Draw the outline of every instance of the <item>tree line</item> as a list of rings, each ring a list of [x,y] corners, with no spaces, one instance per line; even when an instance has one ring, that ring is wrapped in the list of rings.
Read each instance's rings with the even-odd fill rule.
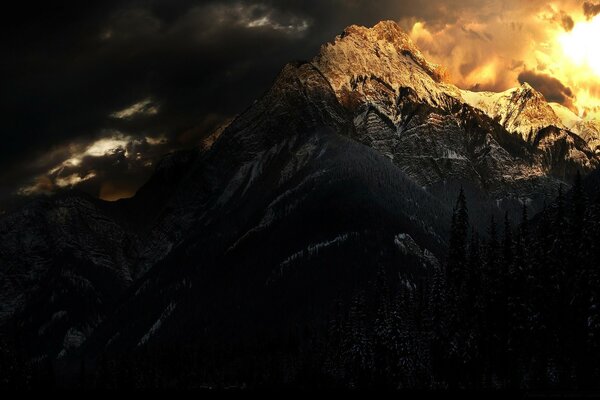
[[[583,188],[581,177],[578,173],[572,190],[566,195],[560,188],[556,201],[531,220],[524,205],[520,223],[513,227],[508,214],[501,225],[491,218],[487,232],[482,236],[470,226],[466,198],[461,188],[453,213],[447,263],[435,278],[432,287],[432,299],[437,305],[433,330],[433,367],[436,375],[451,384],[465,387],[572,388],[598,388],[600,359],[600,197],[592,198]]]

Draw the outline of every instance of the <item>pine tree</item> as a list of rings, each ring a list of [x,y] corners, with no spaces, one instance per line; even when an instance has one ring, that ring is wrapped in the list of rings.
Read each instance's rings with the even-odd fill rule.
[[[430,332],[432,364],[433,375],[439,379],[444,381],[447,377],[448,369],[450,365],[449,360],[450,336],[448,326],[451,310],[448,303],[448,292],[446,278],[447,274],[443,266],[435,270],[432,279],[432,283],[430,289],[428,313],[425,326],[426,330]]]
[[[376,305],[374,328],[374,334],[375,338],[374,347],[374,369],[377,386],[386,385],[393,385],[392,388],[397,384],[398,376],[398,361],[400,357],[399,350],[400,343],[403,339],[401,333],[401,326],[402,322],[400,316],[401,311],[405,309],[406,305],[396,303],[392,295],[393,291],[384,268],[380,266],[375,283],[377,293],[375,293]]]
[[[526,204],[523,204],[521,222],[519,228],[520,230],[521,236],[524,240],[529,234],[529,222],[528,209]]]
[[[482,266],[482,259],[479,235],[477,233],[473,227],[471,230],[471,238],[469,246],[468,266],[467,269],[469,278],[468,281],[468,288],[466,298],[467,304],[476,309],[479,305],[481,292]]]
[[[572,206],[571,227],[572,243],[575,244],[581,243],[581,235],[584,228],[584,222],[587,206],[587,199],[583,187],[582,178],[578,169],[572,190]]]
[[[585,300],[583,299],[589,295],[589,268],[585,265],[587,260],[583,253],[587,252],[591,245],[588,238],[584,237],[583,232],[587,230],[587,220],[586,216],[587,208],[587,199],[583,187],[581,175],[578,170],[572,190],[568,235],[569,259],[571,268],[566,273],[568,289],[573,298],[572,302],[581,306]]]
[[[449,250],[447,274],[448,274],[448,281],[459,294],[462,288],[465,283],[467,278],[466,267],[467,269],[467,243],[469,228],[469,221],[466,200],[463,188],[461,187],[454,209],[452,220],[450,236]]]
[[[507,271],[513,261],[513,247],[514,243],[513,242],[511,222],[510,221],[508,212],[506,212],[504,219],[504,226],[503,249],[503,262],[505,269],[504,273],[507,274]]]
[[[401,282],[398,291],[392,300],[393,308],[393,312],[390,317],[390,323],[393,328],[395,346],[394,347],[397,357],[397,366],[399,374],[399,388],[412,388],[416,384],[415,379],[419,369],[417,362],[419,359],[419,344],[416,333],[416,322],[415,318],[416,300],[414,296],[414,288],[408,283]]]
[[[545,202],[543,209],[539,215],[539,221],[534,232],[531,232],[531,236],[535,237],[530,248],[532,255],[532,260],[528,290],[530,294],[531,311],[529,318],[529,332],[536,332],[536,338],[528,341],[532,365],[531,378],[536,385],[547,384],[548,361],[551,354],[550,348],[552,344],[550,316],[554,309],[550,299],[554,299],[554,293],[549,293],[554,286],[550,271],[551,249],[553,244],[552,229],[552,223],[548,206]]]
[[[587,257],[588,264],[587,271],[587,277],[589,284],[589,292],[587,296],[585,307],[586,333],[586,356],[585,360],[588,384],[596,382],[600,379],[600,368],[598,365],[598,359],[600,359],[600,263],[596,260],[600,260],[600,198],[599,196],[590,207],[588,214],[588,224],[585,231],[585,236],[588,240]]]
[[[521,221],[519,228],[514,240],[514,257],[508,271],[508,302],[507,309],[508,324],[507,351],[510,361],[509,369],[510,373],[509,380],[511,387],[520,387],[523,373],[525,366],[524,355],[528,350],[526,343],[529,317],[531,308],[529,302],[529,285],[532,278],[531,272],[528,267],[529,224],[526,204],[523,205]]]
[[[341,299],[337,298],[334,303],[332,314],[328,322],[327,341],[327,345],[324,364],[324,368],[327,374],[333,378],[335,382],[340,382],[343,380],[345,371],[344,354],[345,328],[347,328],[347,324],[344,317],[343,308],[343,303]]]
[[[592,245],[583,234],[587,229],[588,222],[586,216],[588,204],[584,190],[581,174],[577,172],[571,192],[569,212],[568,230],[569,264],[565,272],[566,288],[565,323],[571,326],[565,333],[566,338],[572,347],[576,362],[576,373],[580,382],[588,381],[590,364],[588,360],[588,351],[586,344],[588,332],[588,319],[587,311],[590,305],[589,299],[593,296],[590,284],[592,273],[588,262],[590,258],[584,255]]]
[[[468,247],[469,222],[468,211],[464,191],[461,187],[453,213],[450,236],[450,243],[447,266],[448,314],[447,321],[449,359],[449,371],[454,374],[460,371],[461,375],[455,375],[451,380],[455,383],[459,380],[464,380],[465,364],[470,357],[471,332],[469,330],[469,307],[467,300],[470,295],[470,276],[468,262]]]
[[[501,343],[498,335],[499,329],[498,315],[500,315],[500,290],[501,275],[500,254],[497,233],[497,225],[492,214],[490,221],[488,232],[488,239],[485,251],[485,264],[483,284],[484,289],[487,294],[485,309],[485,315],[484,326],[482,327],[484,338],[483,343],[481,344],[486,362],[486,381],[488,385],[491,384],[492,377],[498,370],[496,360],[501,357],[500,351]]]
[[[463,308],[465,315],[464,321],[465,333],[467,338],[466,347],[467,354],[466,357],[467,363],[466,367],[470,384],[478,386],[481,380],[481,373],[484,363],[481,351],[482,327],[485,314],[485,304],[484,299],[486,295],[482,289],[482,263],[483,265],[479,236],[473,227],[469,245],[468,268],[468,279],[464,299]]]
[[[345,351],[345,359],[348,365],[346,369],[349,372],[351,380],[350,384],[354,387],[361,386],[368,382],[370,372],[373,366],[373,355],[372,342],[367,324],[367,303],[364,291],[360,291],[357,295],[355,295],[350,306],[346,330],[346,336],[344,345]]]

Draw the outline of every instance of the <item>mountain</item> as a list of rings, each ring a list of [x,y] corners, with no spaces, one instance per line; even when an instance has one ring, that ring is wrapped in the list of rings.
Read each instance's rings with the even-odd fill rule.
[[[550,103],[550,105],[565,127],[570,131],[578,135],[587,142],[589,146],[593,151],[598,152],[600,147],[600,122],[593,120],[586,120],[578,116],[569,109],[562,105],[555,103]]]
[[[450,241],[449,228],[457,193],[462,186],[468,199],[474,228],[484,232],[489,216],[529,205],[535,212],[563,186],[569,187],[577,171],[585,174],[598,167],[598,156],[589,148],[590,138],[567,127],[538,92],[527,85],[499,94],[467,92],[449,83],[445,69],[428,61],[395,22],[384,21],[371,28],[350,26],[311,61],[286,64],[269,91],[198,149],[169,154],[159,163],[153,176],[132,198],[110,203],[72,192],[36,200],[0,219],[0,284],[2,291],[0,322],[5,335],[18,338],[13,345],[36,369],[58,371],[65,383],[90,370],[106,386],[126,384],[123,368],[137,360],[140,376],[188,386],[288,384],[324,379],[351,385],[352,369],[341,369],[351,359],[363,370],[375,361],[360,357],[370,345],[365,331],[383,321],[376,311],[396,307],[404,310],[402,333],[411,343],[410,361],[420,365],[405,375],[431,374],[429,330],[421,322],[431,316],[432,299]],[[184,369],[192,375],[173,376]]]
[[[563,127],[562,122],[551,106],[540,93],[525,82],[521,86],[500,93],[486,92],[474,92],[463,90],[462,95],[466,102],[472,106],[481,110],[489,116],[500,123],[505,129],[511,133],[520,135],[527,142],[534,140],[534,135],[541,129],[550,126]]]
[[[461,90],[446,82],[444,69],[427,61],[396,23],[383,21],[370,29],[356,26],[349,27],[333,42],[323,46],[320,53],[311,63],[322,73],[332,87],[338,100],[351,115],[356,131],[353,138],[383,153],[418,183],[442,198],[453,198],[460,185],[468,187],[473,194],[471,200],[504,203],[503,208],[517,207],[522,201],[538,207],[546,196],[554,196],[559,185],[568,183],[578,169],[586,173],[598,167],[598,160],[585,141],[565,129],[542,95],[527,84],[500,94],[476,93]]]

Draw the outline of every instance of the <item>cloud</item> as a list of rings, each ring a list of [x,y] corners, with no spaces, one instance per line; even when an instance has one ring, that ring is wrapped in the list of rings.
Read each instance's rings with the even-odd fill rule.
[[[25,7],[13,13],[0,40],[7,56],[0,65],[0,105],[4,125],[0,133],[0,208],[20,188],[31,185],[59,163],[56,159],[69,159],[72,148],[104,138],[107,131],[118,131],[136,140],[162,136],[168,144],[158,146],[163,153],[181,146],[198,145],[215,127],[239,113],[266,90],[285,63],[293,59],[306,58],[319,48],[311,36],[312,18],[302,5],[291,9],[274,2],[208,1],[165,2],[109,1],[84,7],[76,4],[63,11],[42,5],[38,13]],[[131,179],[120,179],[111,164],[97,165],[95,177],[73,185],[98,195],[96,182],[111,178],[114,185],[131,192],[141,185],[151,171],[145,164],[128,162],[131,169],[140,168],[138,172],[124,171]],[[144,158],[154,163],[162,154],[153,150]],[[207,116],[216,116],[211,123],[204,123]],[[99,168],[109,168],[106,174]],[[38,185],[41,189],[50,185]]]
[[[478,32],[475,30],[466,26],[461,26],[461,30],[466,34],[472,39],[474,39],[481,40],[485,42],[489,42],[493,40],[493,37],[490,33],[486,32]]]
[[[217,6],[217,12],[224,16],[230,17],[229,23],[233,22],[247,28],[265,28],[289,34],[302,34],[310,27],[310,23],[309,19],[300,17],[291,13],[286,13],[285,11],[263,4],[247,4],[241,2],[230,5]]]
[[[547,101],[559,103],[569,108],[573,109],[574,94],[570,88],[565,86],[560,80],[546,74],[528,70],[524,70],[518,76],[519,83],[527,83],[544,95]]]
[[[562,12],[560,16],[560,21],[563,28],[568,32],[572,30],[573,30],[575,24],[573,18],[569,15],[563,12]]]
[[[596,3],[589,1],[585,1],[583,4],[583,12],[586,17],[588,20],[599,14],[600,14],[600,3]]]
[[[563,10],[557,10],[553,7],[549,6],[546,11],[540,14],[541,19],[545,20],[553,24],[557,24],[563,28],[565,32],[569,32],[575,27],[575,22],[571,15]]]
[[[61,188],[68,187],[72,187],[83,182],[94,178],[96,175],[95,171],[90,171],[83,176],[79,174],[75,173],[65,176],[57,177],[54,183],[57,187]]]
[[[122,119],[126,119],[139,116],[145,116],[154,115],[158,113],[158,106],[154,104],[151,98],[146,98],[129,106],[122,110],[111,113],[110,116],[113,118]]]
[[[52,180],[48,176],[42,175],[43,176],[36,177],[33,182],[29,184],[18,189],[18,195],[28,196],[40,194],[52,194],[56,188],[56,186]]]
[[[95,195],[116,196],[120,193],[131,193],[144,182],[153,169],[145,164],[153,163],[166,151],[202,143],[205,138],[244,109],[269,88],[281,68],[289,61],[313,58],[323,43],[330,41],[348,25],[355,24],[370,26],[383,19],[396,20],[410,33],[428,58],[447,67],[454,83],[465,88],[476,87],[487,90],[503,90],[516,85],[519,73],[526,69],[554,76],[577,94],[577,100],[586,99],[581,93],[584,82],[577,85],[567,79],[567,72],[556,69],[555,60],[560,60],[560,54],[548,53],[545,48],[559,31],[564,33],[585,18],[580,0],[556,0],[550,4],[545,0],[465,0],[461,1],[425,0],[414,2],[391,0],[306,0],[302,1],[250,0],[159,1],[108,0],[101,2],[76,2],[60,7],[49,1],[33,9],[27,4],[17,4],[4,19],[0,42],[6,56],[0,64],[0,108],[3,124],[0,135],[0,207],[20,188],[36,184],[40,191],[55,187],[58,177],[48,172],[70,159],[80,159],[81,163],[63,169],[60,176],[65,183],[77,181],[72,174],[82,179],[72,185]],[[97,156],[82,153],[99,140],[113,139],[116,131],[128,142],[120,150]],[[141,149],[141,161],[132,156],[132,146]],[[161,145],[152,145],[146,138],[160,138]],[[93,169],[95,176],[83,180]]]
[[[112,132],[103,137],[88,143],[70,144],[64,151],[60,152],[61,157],[38,161],[42,166],[41,171],[17,190],[18,195],[25,196],[44,194],[50,194],[62,189],[77,188],[107,200],[116,200],[118,193],[121,197],[132,195],[143,180],[149,176],[153,169],[154,161],[169,149],[167,140],[162,137],[148,137],[140,139],[125,135],[118,132]]]

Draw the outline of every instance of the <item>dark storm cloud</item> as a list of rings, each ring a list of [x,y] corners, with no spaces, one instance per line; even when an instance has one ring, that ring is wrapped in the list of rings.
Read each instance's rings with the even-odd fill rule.
[[[459,2],[428,0],[417,2],[390,0],[286,0],[223,0],[187,1],[128,0],[122,1],[82,2],[58,5],[52,1],[38,7],[22,2],[21,8],[3,12],[0,40],[4,54],[0,63],[0,106],[3,124],[0,130],[0,207],[5,198],[22,186],[45,181],[42,177],[69,157],[73,142],[83,149],[104,136],[117,132],[136,138],[166,136],[169,146],[160,146],[163,151],[193,144],[242,111],[266,90],[286,62],[313,57],[321,44],[332,39],[349,24],[372,25],[383,18],[405,21],[407,29],[415,20],[426,21],[430,28],[455,23],[466,10],[474,10],[483,18],[496,15],[490,10],[491,0],[466,0]],[[104,179],[117,179],[119,162],[96,166],[95,177],[86,180],[86,189],[97,196]],[[115,118],[115,114],[145,100],[150,99],[156,112],[137,112],[126,118]],[[489,34],[477,33],[485,40],[493,39]],[[131,187],[141,184],[132,178]]]
[[[166,149],[164,145],[150,145],[145,139],[134,142],[129,142],[125,146],[112,150],[102,157],[84,156],[79,165],[72,167],[67,166],[59,171],[52,177],[55,183],[68,180],[74,176],[84,179],[78,184],[78,188],[90,193],[97,193],[100,197],[111,200],[121,197],[132,195],[132,189],[136,188],[140,182],[147,180],[153,170],[152,161],[164,154]],[[84,178],[93,174],[93,180]]]
[[[2,39],[11,57],[3,58],[1,69],[3,79],[0,99],[4,113],[0,151],[0,197],[7,195],[26,179],[33,179],[46,168],[54,167],[56,161],[47,155],[49,147],[63,148],[73,141],[93,142],[107,131],[116,130],[139,136],[164,134],[176,145],[181,134],[195,128],[214,129],[219,123],[203,124],[206,115],[220,116],[221,120],[239,112],[267,87],[286,60],[308,53],[293,54],[292,44],[301,38],[309,23],[309,19],[262,6],[245,6],[241,3],[227,2],[176,3],[172,5],[149,2],[129,2],[96,7],[38,10],[50,18],[31,16],[28,9],[11,16],[21,22],[8,27],[9,34]],[[157,114],[124,119],[110,118],[112,114],[148,97],[154,99],[159,106]],[[111,169],[112,163],[101,167]],[[200,137],[207,132],[196,132]]]
[[[472,39],[480,40],[484,41],[488,41],[488,42],[493,40],[493,36],[490,34],[486,32],[481,33],[469,28],[462,26],[461,29],[465,34]]]
[[[562,13],[560,18],[561,24],[565,31],[570,32],[574,27],[574,21],[571,16],[565,13]]]
[[[551,23],[557,23],[567,32],[572,31],[575,25],[573,18],[569,14],[562,10],[557,11],[553,11],[551,15],[544,18]]]
[[[529,70],[525,70],[519,74],[518,79],[521,84],[526,82],[541,93],[543,94],[547,101],[559,103],[569,108],[573,109],[574,94],[570,88],[565,86],[561,81],[549,75]]]
[[[583,3],[583,11],[588,20],[592,18],[600,13],[600,3],[596,3],[588,1],[587,1]]]

